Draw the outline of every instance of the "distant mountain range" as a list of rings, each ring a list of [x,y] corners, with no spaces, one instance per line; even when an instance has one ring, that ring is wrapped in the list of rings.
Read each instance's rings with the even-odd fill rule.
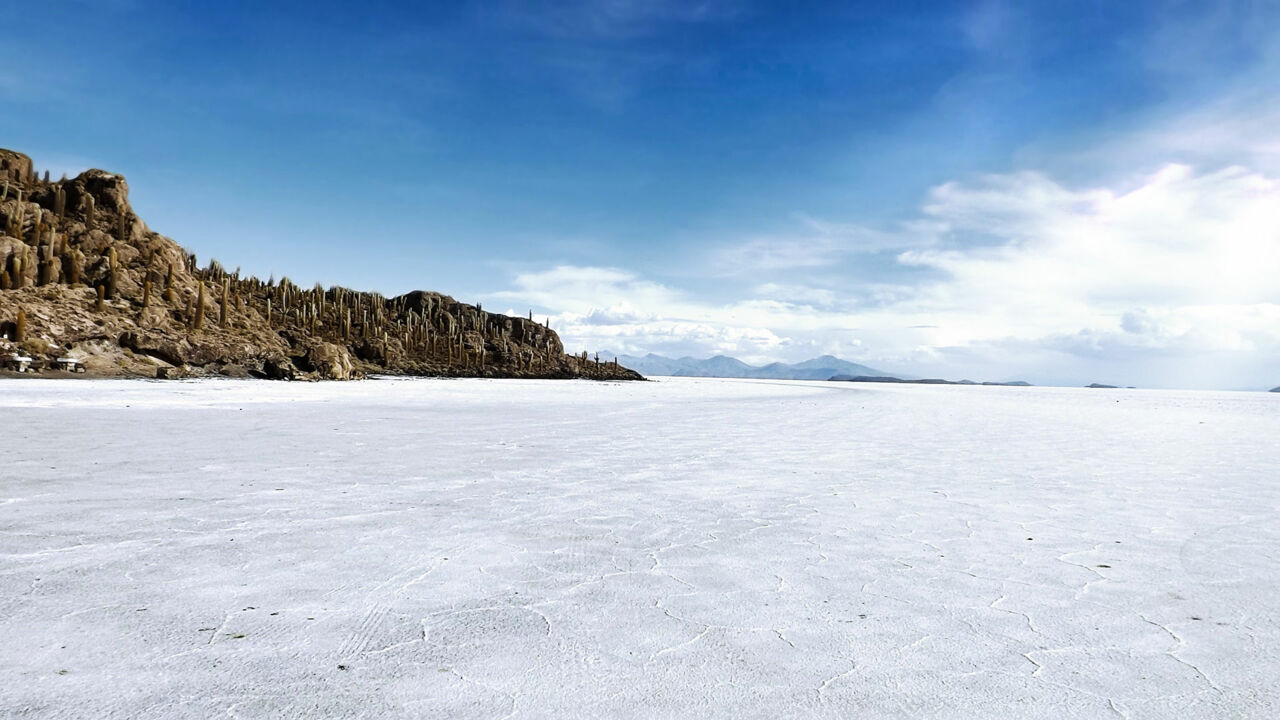
[[[777,362],[762,366],[749,365],[735,358],[721,355],[705,359],[686,357],[674,359],[650,353],[642,357],[630,356],[618,356],[618,363],[648,376],[668,376],[814,380],[827,380],[837,375],[857,376],[886,375],[882,371],[827,355],[792,364]],[[613,355],[602,353],[602,357]]]

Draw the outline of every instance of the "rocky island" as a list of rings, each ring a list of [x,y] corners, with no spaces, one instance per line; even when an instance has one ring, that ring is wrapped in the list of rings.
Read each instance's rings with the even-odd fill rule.
[[[149,229],[130,207],[125,177],[100,170],[89,170],[72,179],[39,177],[29,156],[0,148],[0,358],[8,372],[46,369],[53,373],[85,372],[98,376],[174,377],[188,375],[250,376],[277,379],[353,379],[372,373],[431,376],[640,379],[640,375],[605,357],[566,354],[558,334],[533,318],[495,314],[435,292],[417,291],[391,298],[341,287],[302,287],[285,278],[262,281],[211,261],[203,266],[176,242]]]

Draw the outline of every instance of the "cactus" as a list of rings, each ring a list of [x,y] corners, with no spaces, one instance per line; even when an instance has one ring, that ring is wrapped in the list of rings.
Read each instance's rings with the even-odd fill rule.
[[[224,328],[227,327],[230,286],[230,280],[225,278],[223,280],[222,296],[220,310],[219,325]]]
[[[27,319],[24,308],[19,308],[17,314],[13,340],[16,342],[22,342],[26,339]]]
[[[117,231],[117,236],[120,242],[126,242],[128,239],[127,235],[128,229],[128,220],[126,211],[121,210],[118,218]]]
[[[55,189],[54,204],[54,211],[57,217],[61,219],[65,217],[66,194],[64,188],[60,185]]]
[[[192,322],[192,329],[198,331],[202,329],[204,314],[204,281],[198,282],[198,294]]]
[[[114,247],[110,247],[107,254],[108,270],[106,285],[106,298],[109,302],[115,300],[117,283],[118,257]]]
[[[8,270],[4,269],[0,269],[0,290],[9,290],[11,283]]]
[[[152,283],[150,279],[144,281],[142,306],[145,310],[149,306]]]
[[[84,210],[86,226],[90,227],[94,224],[95,216],[95,202],[93,196],[90,194],[86,193],[83,197],[82,203]]]
[[[266,321],[269,325],[272,320],[272,299],[268,296],[266,299]]]
[[[164,298],[167,303],[172,304],[174,300],[174,292],[173,288],[174,282],[174,265],[171,263],[168,268],[165,287]]]
[[[104,311],[105,288],[100,284],[96,286],[96,298],[95,309],[98,313]]]
[[[51,256],[39,262],[38,277],[38,284],[42,286],[52,284],[54,280],[55,262]]]
[[[83,259],[82,253],[76,249],[72,249],[63,255],[63,272],[68,284],[76,285],[80,283],[80,275]]]
[[[23,255],[15,254],[10,257],[10,277],[12,289],[21,289],[24,285],[24,266]]]

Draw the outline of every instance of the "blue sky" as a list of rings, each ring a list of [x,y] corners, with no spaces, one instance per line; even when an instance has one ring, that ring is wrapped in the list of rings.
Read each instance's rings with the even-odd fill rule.
[[[1254,387],[1280,383],[1280,299],[1274,281],[1280,243],[1280,3],[819,3],[701,2],[221,3],[74,0],[0,7],[0,22],[19,31],[0,46],[0,145],[27,152],[56,175],[99,166],[128,176],[135,205],[151,226],[197,253],[253,273],[395,292],[434,288],[494,309],[549,315],[571,348],[796,360],[828,352],[900,372],[1070,383],[1098,381],[1149,386]]]

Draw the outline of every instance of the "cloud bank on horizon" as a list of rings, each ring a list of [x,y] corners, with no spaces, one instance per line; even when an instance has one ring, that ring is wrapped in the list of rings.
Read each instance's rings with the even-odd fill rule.
[[[1032,376],[1043,382],[1078,382],[1081,377],[1119,377],[1121,381],[1182,387],[1231,386],[1266,382],[1280,355],[1280,181],[1239,166],[1201,173],[1186,165],[1171,164],[1125,188],[1068,188],[1039,173],[995,175],[933,187],[916,220],[905,224],[896,240],[881,233],[806,223],[815,234],[787,238],[754,239],[721,249],[716,267],[747,282],[746,297],[725,304],[615,268],[565,266],[516,274],[513,289],[492,294],[496,300],[553,309],[552,320],[570,346],[603,347],[627,354],[728,354],[755,361],[830,353],[927,374],[990,377]],[[888,253],[904,272],[898,281],[846,284],[831,269]]]
[[[77,13],[41,6],[0,8],[0,21],[34,30],[0,47],[0,143],[28,153],[55,174],[96,166],[126,173],[140,214],[203,258],[216,257],[253,273],[375,289],[390,294],[426,286],[498,309],[549,316],[570,349],[793,361],[828,353],[901,373],[1047,383],[1252,388],[1280,385],[1280,7],[1274,3],[1021,3],[987,0],[917,8],[894,4],[776,4],[749,0],[498,2],[434,4],[312,2],[303,14],[275,4],[229,3],[204,9],[138,0],[77,5]]]

